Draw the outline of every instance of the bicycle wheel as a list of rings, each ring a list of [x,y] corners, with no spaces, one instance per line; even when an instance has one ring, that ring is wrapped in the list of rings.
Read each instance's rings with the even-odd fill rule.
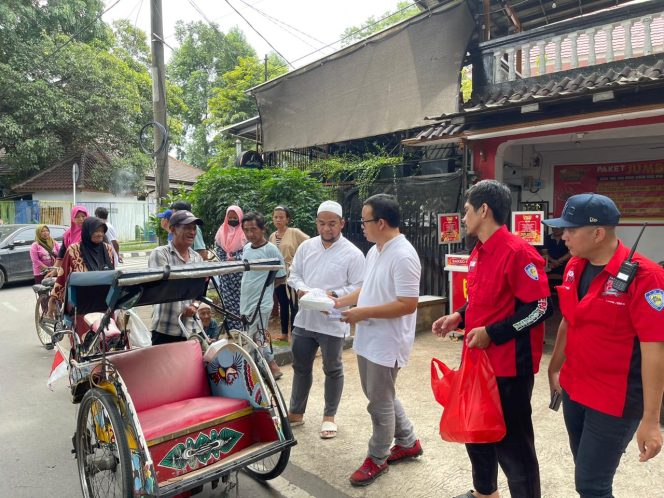
[[[288,463],[290,456],[291,446],[279,452],[248,465],[244,470],[247,474],[256,479],[264,481],[273,479],[279,476],[285,469]],[[283,429],[287,438],[291,436],[290,426],[286,417],[280,414]],[[272,396],[280,396],[283,403],[283,397],[278,386],[276,394],[269,385],[268,387],[272,392]]]
[[[43,321],[46,316],[46,312],[44,312],[42,306],[44,302],[48,303],[48,296],[39,296],[36,303],[34,315],[36,332],[41,343],[46,349],[53,349],[52,337],[47,330],[53,331],[53,327],[47,324]]]
[[[85,498],[118,497],[133,497],[131,459],[124,425],[113,395],[98,388],[92,388],[82,399],[78,415],[75,445],[77,462],[82,490]]]

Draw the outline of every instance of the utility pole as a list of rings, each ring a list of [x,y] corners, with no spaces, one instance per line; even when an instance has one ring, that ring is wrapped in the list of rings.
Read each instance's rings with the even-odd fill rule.
[[[162,0],[151,0],[151,44],[152,66],[153,110],[153,121],[162,127],[154,125],[155,176],[157,200],[158,204],[168,195],[169,189],[168,147],[168,139],[166,119],[166,97],[164,51],[162,12]]]

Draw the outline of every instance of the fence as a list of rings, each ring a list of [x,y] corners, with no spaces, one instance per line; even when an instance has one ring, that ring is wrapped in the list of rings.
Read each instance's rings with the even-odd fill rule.
[[[86,207],[91,216],[98,207],[105,207],[109,212],[109,222],[115,227],[120,241],[141,240],[157,240],[154,232],[149,223],[149,216],[155,212],[155,205],[147,201],[128,201],[126,202],[78,202],[77,204]],[[18,201],[0,201],[0,218],[6,224],[41,223],[63,225],[69,225],[72,203],[65,201],[39,200],[22,200]]]
[[[422,267],[422,274],[420,284],[420,294],[425,295],[433,295],[446,296],[448,290],[446,275],[443,270],[445,254],[463,250],[463,244],[443,245],[438,243],[438,214],[443,213],[460,211],[461,187],[461,172],[448,174],[432,175],[425,177],[416,176],[376,181],[369,190],[368,195],[379,193],[388,193],[396,196],[400,204],[402,216],[401,231],[413,245],[419,255]],[[363,198],[360,197],[359,188],[353,187],[339,187],[338,194],[348,221],[343,235],[354,243],[366,254],[371,245],[364,237],[360,221]]]

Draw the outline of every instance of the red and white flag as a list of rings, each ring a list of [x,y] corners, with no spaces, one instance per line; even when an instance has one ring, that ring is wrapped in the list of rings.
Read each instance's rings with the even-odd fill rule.
[[[51,390],[53,390],[53,384],[60,378],[67,374],[67,363],[61,353],[59,349],[56,349],[56,352],[52,366],[51,372],[47,382],[47,387]]]

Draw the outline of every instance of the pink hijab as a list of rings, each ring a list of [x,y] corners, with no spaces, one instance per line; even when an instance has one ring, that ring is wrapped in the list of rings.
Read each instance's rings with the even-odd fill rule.
[[[239,206],[234,205],[227,207],[226,216],[224,221],[218,230],[215,236],[215,242],[228,254],[236,252],[242,248],[247,242],[246,238],[243,232],[241,225],[243,217],[243,211]],[[239,219],[240,223],[237,227],[233,227],[228,224],[228,214],[231,210],[236,213]]]
[[[87,209],[84,206],[76,205],[71,209],[71,221],[70,228],[66,230],[63,236],[64,245],[68,247],[81,241],[81,232],[82,228],[77,225],[75,221],[75,218],[80,211],[86,214],[86,217],[89,216]]]

